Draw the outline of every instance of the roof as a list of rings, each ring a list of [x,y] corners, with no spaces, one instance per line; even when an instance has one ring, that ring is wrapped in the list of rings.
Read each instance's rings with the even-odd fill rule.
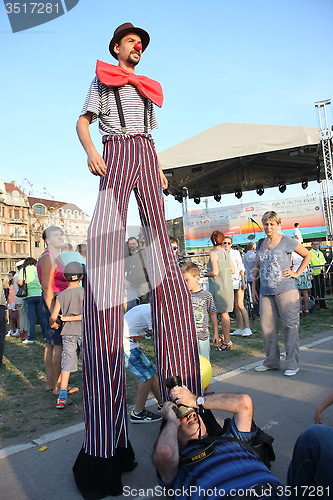
[[[48,208],[49,210],[52,206],[55,209],[63,208],[61,209],[66,210],[68,209],[72,211],[76,210],[81,213],[82,212],[84,212],[76,205],[71,203],[54,200],[44,199],[39,197],[39,198],[32,197],[28,196],[29,204],[30,202],[31,207],[36,204],[42,204]]]
[[[4,182],[4,183],[6,190],[7,193],[12,193],[10,192],[16,191],[21,194],[25,196],[25,194],[17,185],[12,183],[8,183]]]
[[[169,181],[169,191],[173,194],[179,194],[183,187],[188,187],[189,197],[229,193],[239,189],[244,191],[255,189],[259,186],[266,188],[276,186],[282,183],[290,184],[324,178],[324,172],[320,172],[318,158],[320,151],[320,138],[319,129],[314,127],[267,125],[231,123],[222,123],[159,153],[159,157],[163,170]]]

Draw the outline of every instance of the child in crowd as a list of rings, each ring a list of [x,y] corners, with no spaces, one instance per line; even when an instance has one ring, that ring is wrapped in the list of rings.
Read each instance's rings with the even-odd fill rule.
[[[15,271],[9,271],[8,276],[8,283],[7,304],[9,319],[9,331],[6,336],[19,337],[20,331],[19,333],[19,328],[18,311],[15,302],[15,294],[14,281],[14,277],[16,273]]]
[[[162,419],[161,415],[149,411],[144,407],[150,391],[153,393],[157,401],[159,410],[162,406],[162,402],[155,365],[147,358],[138,341],[141,339],[145,331],[152,329],[152,321],[150,304],[142,304],[135,306],[125,313],[124,318],[124,348],[125,366],[139,381],[135,402],[135,406],[130,415],[130,423],[152,423],[160,421]]]
[[[70,262],[65,266],[64,273],[64,277],[69,283],[68,288],[59,293],[55,301],[55,305],[49,321],[51,328],[57,329],[59,327],[58,320],[58,316],[61,311],[61,319],[63,326],[61,333],[63,346],[61,362],[61,374],[60,391],[55,408],[62,409],[73,402],[68,397],[68,384],[70,373],[77,371],[77,351],[81,350],[82,338],[82,318],[81,314],[83,302],[84,289],[80,286],[80,282],[83,278],[84,274],[82,264],[75,262]]]
[[[210,350],[209,317],[213,328],[214,334],[213,343],[217,345],[219,343],[217,315],[216,308],[212,294],[210,292],[203,290],[199,283],[200,279],[200,271],[198,266],[191,262],[187,262],[182,268],[182,273],[185,281],[191,293],[198,343],[199,349],[199,353],[210,361]]]

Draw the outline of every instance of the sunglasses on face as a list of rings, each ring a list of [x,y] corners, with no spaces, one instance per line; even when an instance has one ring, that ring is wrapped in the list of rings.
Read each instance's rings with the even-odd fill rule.
[[[233,244],[230,242],[223,242],[224,245],[228,245],[228,246]]]
[[[174,250],[178,250],[178,246],[172,246],[173,251]]]

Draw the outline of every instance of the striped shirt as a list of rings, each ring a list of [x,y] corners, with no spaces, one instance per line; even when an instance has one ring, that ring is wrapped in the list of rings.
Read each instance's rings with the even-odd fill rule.
[[[102,84],[96,76],[90,86],[81,114],[82,116],[88,112],[93,112],[92,123],[98,119],[99,121],[99,130],[102,135],[118,135],[122,134],[119,116],[113,88]],[[131,135],[144,133],[144,98],[139,92],[136,87],[130,84],[127,84],[118,88],[126,126],[126,133]],[[157,127],[157,122],[152,102],[148,100],[148,132]]]
[[[195,292],[191,292],[191,295],[195,320],[197,337],[200,340],[207,340],[209,337],[209,314],[217,312],[213,297],[211,293],[202,289],[198,290],[200,291]]]

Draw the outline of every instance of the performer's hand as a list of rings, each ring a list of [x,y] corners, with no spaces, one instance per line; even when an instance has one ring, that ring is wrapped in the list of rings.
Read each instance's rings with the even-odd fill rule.
[[[166,190],[168,187],[168,181],[162,170],[160,170],[160,174],[162,186],[162,190]]]
[[[162,190],[166,190],[168,187],[168,181],[162,169],[159,159],[158,160],[158,165],[160,173],[160,177],[162,186]]]
[[[107,169],[105,163],[103,159],[96,150],[91,153],[88,154],[87,163],[88,163],[88,167],[91,173],[95,175],[102,176],[106,174]]]

